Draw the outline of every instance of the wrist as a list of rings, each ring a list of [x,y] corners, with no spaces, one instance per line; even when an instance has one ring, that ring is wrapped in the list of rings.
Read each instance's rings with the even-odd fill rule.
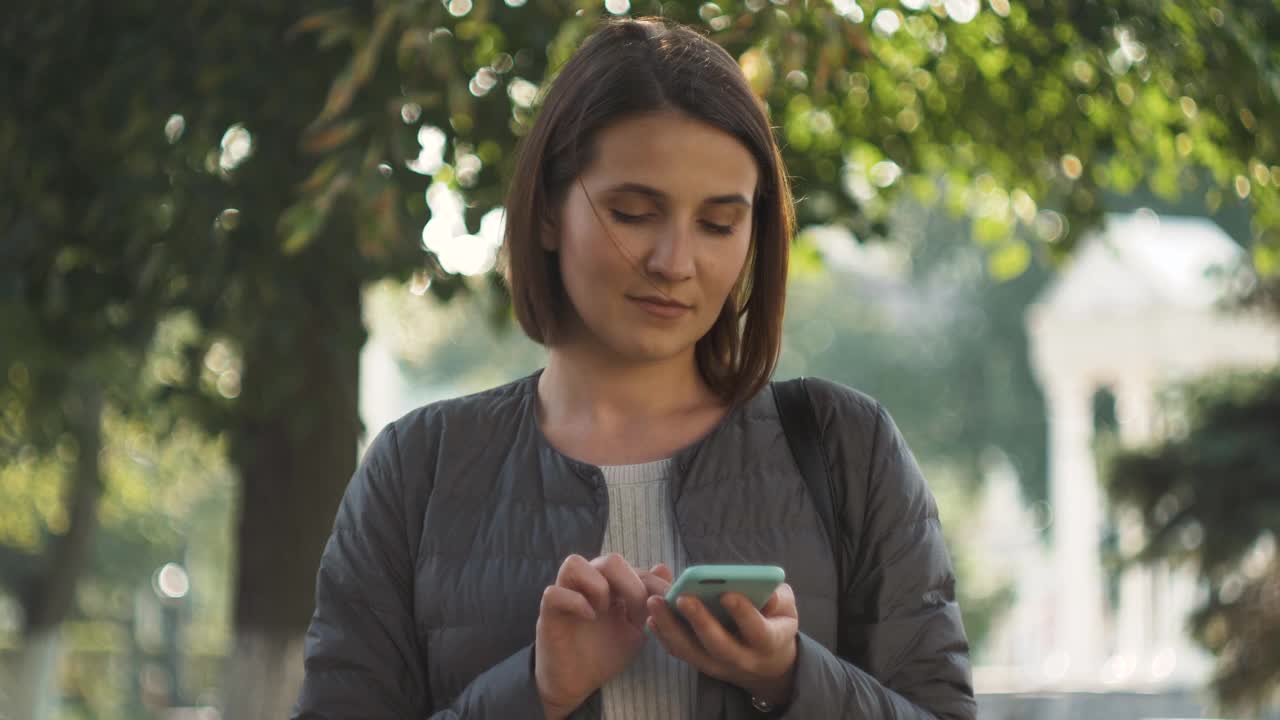
[[[564,720],[569,717],[569,713],[563,711],[551,705],[544,700],[543,699],[542,704],[546,720]]]
[[[776,676],[762,679],[745,688],[751,696],[777,708],[782,707],[790,703],[794,692],[795,678],[795,672],[797,656],[793,653],[784,672]]]
[[[560,700],[554,700],[548,697],[539,683],[538,694],[546,720],[564,720],[572,715],[582,701],[575,702]]]
[[[544,696],[541,700],[546,720],[567,720],[581,704],[580,702],[571,704],[565,703],[560,703],[548,701]]]
[[[747,689],[752,698],[763,701],[776,708],[782,707],[790,703],[794,689],[794,674],[789,672],[784,677],[762,683]]]
[[[581,702],[567,703],[569,702],[557,702],[549,700],[546,696],[540,693],[540,698],[546,720],[565,720],[570,717],[573,713],[581,704]]]
[[[546,720],[566,720],[575,714],[591,697],[594,691],[585,695],[569,697],[558,693],[547,693],[539,683],[538,695]]]
[[[532,662],[535,688],[546,720],[566,720],[586,698],[574,701],[561,697],[557,697],[558,693],[548,690],[557,683],[550,682],[545,678],[538,665],[538,659],[535,652]]]

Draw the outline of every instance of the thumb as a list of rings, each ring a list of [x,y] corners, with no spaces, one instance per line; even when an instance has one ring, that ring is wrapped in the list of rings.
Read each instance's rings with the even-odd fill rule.
[[[796,607],[793,589],[786,583],[782,583],[774,592],[759,612],[767,618],[776,616],[797,617]]]

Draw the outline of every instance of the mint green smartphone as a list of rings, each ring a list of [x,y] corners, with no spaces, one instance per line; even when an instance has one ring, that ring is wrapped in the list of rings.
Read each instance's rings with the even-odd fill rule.
[[[725,593],[734,592],[744,595],[759,609],[764,606],[778,586],[785,581],[785,572],[782,567],[763,565],[695,565],[685,569],[670,588],[664,599],[679,619],[686,621],[674,604],[677,598],[686,594],[696,596],[712,614],[731,632],[736,633],[736,624],[729,613],[720,605],[720,596]]]

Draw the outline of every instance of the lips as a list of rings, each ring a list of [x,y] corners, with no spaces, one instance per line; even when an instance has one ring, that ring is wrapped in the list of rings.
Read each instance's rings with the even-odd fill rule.
[[[641,302],[649,303],[666,306],[674,308],[691,309],[692,306],[672,299],[663,297],[650,295],[651,296],[632,296],[632,299]]]
[[[665,319],[677,318],[691,310],[692,306],[668,299],[655,296],[628,296],[628,298],[639,306],[652,316]]]

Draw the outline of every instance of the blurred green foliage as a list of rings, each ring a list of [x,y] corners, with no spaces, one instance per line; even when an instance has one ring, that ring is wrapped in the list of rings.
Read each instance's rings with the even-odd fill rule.
[[[109,403],[102,416],[103,451],[100,456],[102,494],[96,514],[97,527],[62,631],[68,659],[59,675],[64,717],[111,718],[138,717],[141,705],[140,667],[160,661],[160,639],[138,629],[137,595],[154,598],[153,575],[164,563],[174,562],[184,566],[192,582],[185,613],[198,620],[183,625],[179,641],[189,666],[181,693],[191,701],[219,690],[222,663],[230,644],[230,605],[234,555],[231,535],[235,490],[224,441],[210,435],[170,407],[154,404],[145,412],[128,413]],[[78,451],[73,436],[63,432],[45,450],[31,440],[40,434],[27,427],[21,403],[8,399],[0,428],[0,447],[6,448],[0,474],[0,592],[28,603],[47,569],[52,542],[68,532],[68,479]],[[178,316],[161,324],[140,376],[147,377],[173,361],[172,344],[191,325]],[[25,627],[0,623],[0,654],[20,647]],[[148,396],[146,382],[135,389]]]
[[[904,188],[973,214],[977,239],[1003,248],[993,262],[1008,277],[1027,267],[1028,253],[1012,229],[1027,225],[1044,242],[1069,241],[1098,219],[1100,187],[1127,191],[1144,184],[1169,197],[1185,190],[1205,194],[1214,206],[1230,193],[1250,198],[1257,211],[1254,232],[1259,263],[1271,271],[1278,241],[1276,130],[1259,120],[1278,110],[1277,56],[1266,40],[1280,31],[1280,13],[1273,2],[1212,3],[1206,0],[1093,2],[894,2],[791,3],[787,2],[652,3],[641,0],[627,5],[629,15],[656,14],[700,26],[739,59],[775,119],[799,195],[801,223],[840,221],[864,238],[885,234],[890,200]],[[460,0],[446,3],[378,4],[372,18],[341,11],[313,15],[299,27],[350,48],[351,56],[310,134],[317,149],[345,148],[347,162],[326,170],[342,188],[378,175],[377,164],[389,157],[395,172],[419,154],[418,128],[436,128],[447,138],[432,177],[464,192],[471,228],[487,209],[499,204],[514,145],[537,109],[533,92],[606,13],[600,3],[540,1],[519,3]],[[423,209],[411,183],[402,202]],[[1044,207],[1064,212],[1069,223],[1039,213]],[[1191,169],[1207,167],[1213,181],[1207,186]],[[335,183],[320,182],[313,196],[334,192]]]
[[[1006,279],[994,259],[1003,251],[974,243],[965,224],[941,212],[932,212],[906,201],[890,216],[896,234],[894,244],[864,246],[863,255],[879,254],[890,267],[887,277],[870,271],[820,274],[798,282],[789,299],[787,335],[779,373],[785,375],[807,374],[835,378],[874,395],[911,431],[911,447],[922,456],[952,466],[969,491],[979,487],[987,454],[994,447],[1007,455],[1018,473],[1027,502],[1047,499],[1045,408],[1029,364],[1024,312],[1045,285],[1049,276],[1046,259],[1031,260],[1016,278]]]

